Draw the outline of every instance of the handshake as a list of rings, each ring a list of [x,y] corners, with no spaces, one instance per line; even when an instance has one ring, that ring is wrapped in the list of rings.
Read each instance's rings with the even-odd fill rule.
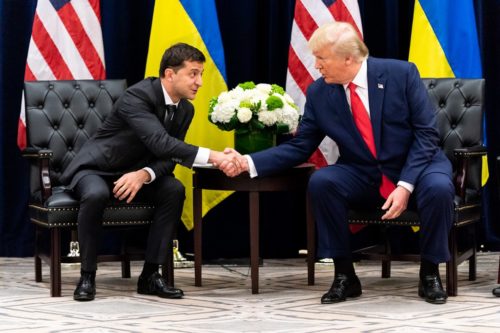
[[[211,163],[225,173],[229,177],[234,177],[246,171],[247,173],[249,170],[249,166],[247,158],[246,158],[235,150],[231,148],[225,148],[223,152],[221,152],[210,150],[209,161]]]

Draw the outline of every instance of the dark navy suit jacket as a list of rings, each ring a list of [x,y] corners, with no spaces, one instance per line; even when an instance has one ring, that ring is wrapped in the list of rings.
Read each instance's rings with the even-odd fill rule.
[[[322,77],[308,87],[305,111],[296,135],[290,140],[276,147],[251,155],[259,176],[265,176],[296,165],[306,161],[327,134],[338,144],[340,155],[336,166],[355,168],[360,177],[370,183],[380,183],[381,171],[395,183],[400,180],[415,185],[422,173],[434,172],[451,173],[450,162],[438,146],[439,138],[436,126],[435,112],[415,65],[404,61],[368,57],[367,67],[370,113],[377,153],[377,158],[373,157],[357,129],[347,102],[345,91],[342,85],[325,83]]]

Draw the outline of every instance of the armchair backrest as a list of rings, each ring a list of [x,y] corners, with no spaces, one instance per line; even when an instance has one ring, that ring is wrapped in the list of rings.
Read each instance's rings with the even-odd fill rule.
[[[423,79],[431,100],[436,109],[438,131],[440,135],[440,144],[445,153],[452,163],[454,171],[456,171],[457,165],[453,152],[457,148],[469,148],[482,145],[483,130],[482,126],[484,107],[484,88],[485,84],[484,79],[439,78],[437,79]],[[469,172],[467,187],[478,190],[481,186],[481,158],[470,162],[468,173]]]
[[[33,81],[25,82],[24,87],[27,139],[27,149],[46,149],[51,150],[53,154],[50,163],[50,175],[52,186],[60,185],[59,178],[63,170],[67,166],[84,143],[95,133],[107,116],[112,110],[114,102],[121,96],[126,88],[126,80],[72,80],[68,81]],[[33,177],[33,173],[37,167],[36,163],[32,163],[31,189],[32,193],[40,188],[37,177]]]

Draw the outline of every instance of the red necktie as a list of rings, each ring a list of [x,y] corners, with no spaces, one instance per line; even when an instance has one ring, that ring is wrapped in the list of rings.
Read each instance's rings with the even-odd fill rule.
[[[355,90],[356,86],[352,81],[348,86],[350,93],[351,109],[353,116],[354,121],[361,135],[368,147],[373,156],[376,158],[377,155],[371,122],[367,111],[364,106],[360,98]],[[382,179],[381,184],[379,190],[380,194],[386,199],[395,188],[395,184],[382,173]]]

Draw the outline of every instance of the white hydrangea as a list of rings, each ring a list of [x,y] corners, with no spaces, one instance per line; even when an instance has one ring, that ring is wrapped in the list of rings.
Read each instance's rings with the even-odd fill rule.
[[[290,132],[294,132],[297,128],[299,120],[299,115],[296,109],[291,106],[290,106],[287,102],[282,110],[281,108],[281,114],[282,116],[280,121],[288,125],[289,129]]]
[[[277,116],[275,112],[273,111],[262,111],[258,113],[258,120],[262,122],[263,124],[267,126],[271,126],[275,124],[277,120]]]
[[[241,128],[243,123],[250,128],[254,125],[250,125],[255,119],[267,127],[271,127],[277,124],[286,124],[291,132],[295,131],[298,125],[299,113],[293,106],[294,102],[290,95],[286,93],[284,95],[274,92],[271,84],[263,83],[255,85],[254,89],[244,89],[238,86],[231,90],[220,93],[216,100],[211,102],[210,109],[210,121],[215,124],[231,124],[230,127],[225,126],[221,127],[224,130],[229,130]],[[266,101],[271,96],[277,96],[283,103],[283,107],[272,111],[268,111]],[[231,120],[236,117],[240,125],[231,123]],[[251,86],[251,81],[243,86]]]
[[[272,87],[270,84],[262,83],[258,84],[257,84],[255,88],[257,90],[268,96],[271,93]]]
[[[213,112],[211,114],[211,118],[212,122],[217,123],[217,122],[226,123],[230,122],[231,118],[235,115],[236,111],[239,106],[239,101],[235,99],[229,99],[223,103],[219,102],[214,108]]]
[[[237,112],[237,116],[238,120],[242,123],[246,123],[250,121],[253,115],[251,110],[250,109],[245,107],[241,107]]]

